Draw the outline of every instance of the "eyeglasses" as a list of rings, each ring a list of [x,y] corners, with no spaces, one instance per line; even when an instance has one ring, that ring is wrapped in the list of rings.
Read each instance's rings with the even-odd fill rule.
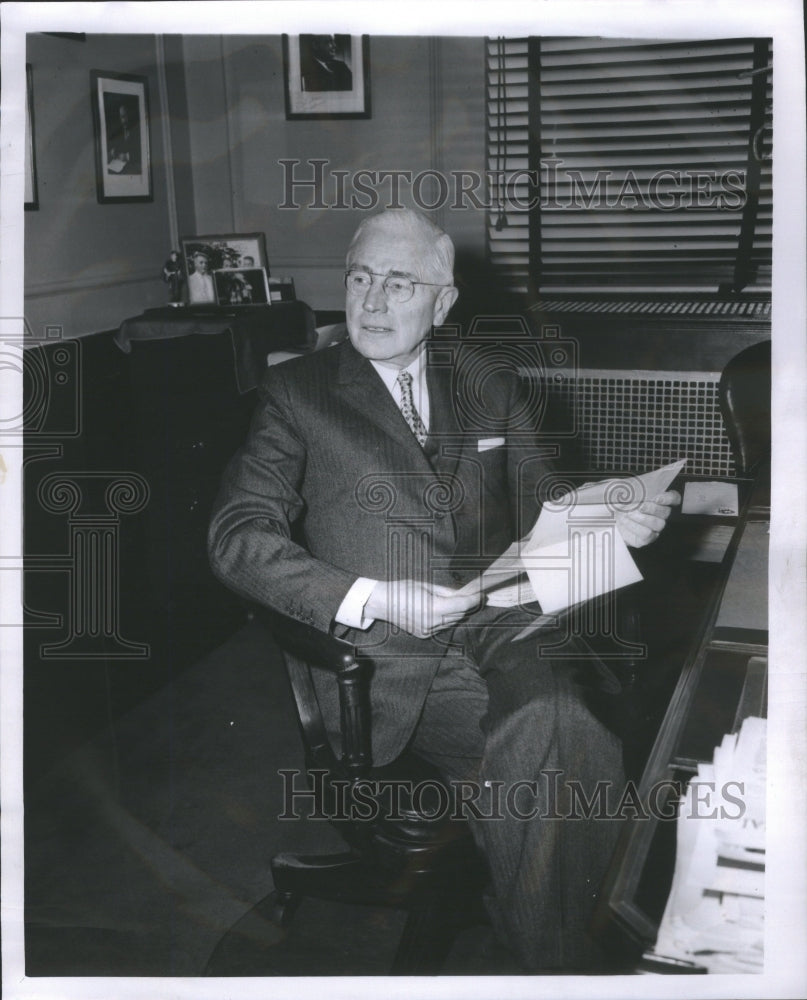
[[[351,269],[346,272],[344,280],[348,293],[357,296],[366,294],[372,286],[374,277],[383,279],[382,288],[388,300],[400,304],[408,301],[413,297],[416,285],[425,285],[433,287],[450,287],[450,284],[415,281],[405,276],[392,274],[387,275],[361,270]]]

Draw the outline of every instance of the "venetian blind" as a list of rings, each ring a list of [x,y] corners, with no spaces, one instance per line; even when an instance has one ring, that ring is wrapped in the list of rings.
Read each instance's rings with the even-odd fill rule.
[[[656,42],[587,38],[527,38],[488,41],[488,140],[493,201],[488,226],[490,256],[511,288],[521,291],[712,290],[769,287],[771,243],[771,54],[768,40],[736,39],[689,42]]]

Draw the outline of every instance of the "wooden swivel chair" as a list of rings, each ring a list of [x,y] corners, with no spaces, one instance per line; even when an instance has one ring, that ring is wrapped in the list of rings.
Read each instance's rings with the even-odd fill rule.
[[[262,610],[258,613],[269,626],[283,653],[295,702],[310,781],[322,794],[321,808],[329,816],[351,814],[351,806],[360,799],[356,814],[369,815],[375,782],[399,782],[400,791],[392,811],[389,792],[378,797],[378,814],[369,820],[331,819],[347,844],[347,851],[331,855],[278,854],[270,861],[275,891],[259,905],[261,913],[282,928],[289,924],[300,902],[306,897],[403,909],[409,914],[390,970],[391,974],[421,975],[438,973],[460,928],[486,919],[480,899],[488,875],[465,821],[451,818],[450,811],[439,808],[439,772],[408,751],[390,766],[374,768],[370,756],[369,670],[352,645],[287,617]],[[312,665],[332,673],[339,690],[342,752],[338,757],[329,743],[311,677]],[[417,811],[407,790],[417,781],[437,793],[431,802],[425,794]],[[219,975],[215,953],[208,966],[208,974]]]
[[[726,365],[719,382],[719,404],[734,458],[737,475],[751,477],[757,474],[770,457],[771,437],[771,341],[764,341],[743,350]]]

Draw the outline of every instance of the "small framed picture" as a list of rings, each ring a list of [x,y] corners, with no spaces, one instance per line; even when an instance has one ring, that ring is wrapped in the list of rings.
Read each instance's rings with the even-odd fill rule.
[[[25,129],[25,166],[24,189],[24,209],[29,210],[39,209],[34,136],[33,86],[32,77],[32,68],[30,64],[26,64],[26,106]]]
[[[150,135],[147,80],[143,77],[93,70],[90,74],[92,108],[95,134],[97,196],[99,203],[149,201],[153,199],[151,167]]]
[[[190,304],[217,303],[216,284],[213,276],[216,271],[226,271],[262,269],[268,277],[269,272],[266,254],[264,233],[250,233],[246,234],[226,234],[187,236],[181,238],[182,259],[187,277],[188,300]],[[265,301],[269,301],[267,291]]]
[[[239,306],[264,305],[271,304],[270,290],[265,268],[239,268],[218,270],[213,272],[213,276],[217,302],[220,306]]]
[[[286,119],[335,119],[370,118],[370,113],[369,36],[303,34],[283,37],[286,113]]]

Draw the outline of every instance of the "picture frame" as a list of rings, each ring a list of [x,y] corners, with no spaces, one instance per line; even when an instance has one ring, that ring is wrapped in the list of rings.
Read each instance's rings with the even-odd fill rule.
[[[245,308],[270,305],[272,300],[267,276],[265,268],[232,268],[213,271],[213,276],[217,302],[219,306]]]
[[[302,35],[283,35],[284,77],[287,120],[344,119],[371,118],[369,54],[369,36],[300,34]]]
[[[39,206],[34,133],[33,83],[31,64],[26,64],[26,96],[25,139],[24,190],[24,210],[38,210]]]
[[[223,270],[228,271],[261,269],[268,280],[269,271],[264,233],[255,232],[243,234],[219,234],[184,236],[180,238],[182,263],[186,273],[189,304],[218,304],[215,277],[215,272]],[[269,302],[268,288],[265,301]]]
[[[94,70],[90,70],[91,100],[95,137],[97,199],[99,203],[148,202],[153,200],[148,89],[147,77]]]

